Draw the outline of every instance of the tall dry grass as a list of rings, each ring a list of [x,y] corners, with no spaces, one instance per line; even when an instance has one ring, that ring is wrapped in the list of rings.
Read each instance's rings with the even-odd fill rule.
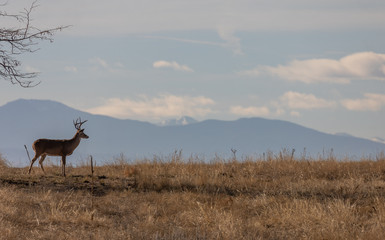
[[[1,169],[9,167],[9,164],[7,159],[0,153],[0,167]]]
[[[385,234],[385,158],[381,154],[374,160],[363,159],[359,161],[337,161],[333,158],[310,160],[305,158],[293,159],[290,152],[271,156],[266,161],[248,158],[241,161],[234,159],[224,160],[218,159],[210,163],[206,163],[194,158],[184,160],[179,152],[165,158],[156,158],[133,162],[125,161],[123,156],[111,165],[95,167],[95,180],[91,199],[91,174],[88,165],[68,169],[69,175],[66,179],[59,176],[60,170],[54,166],[47,167],[48,174],[44,176],[39,168],[35,168],[32,175],[25,175],[26,169],[6,168],[0,170],[0,239],[80,239],[84,238],[91,239],[383,239]]]

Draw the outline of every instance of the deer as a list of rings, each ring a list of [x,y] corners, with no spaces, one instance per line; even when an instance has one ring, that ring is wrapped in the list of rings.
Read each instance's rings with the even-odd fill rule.
[[[29,166],[28,174],[30,174],[33,165],[36,160],[40,157],[39,163],[45,175],[45,171],[43,166],[43,162],[46,156],[61,156],[62,168],[62,174],[65,178],[66,174],[65,172],[66,158],[67,156],[71,155],[78,146],[82,138],[87,139],[90,137],[84,133],[84,129],[81,129],[82,124],[84,124],[88,120],[82,121],[80,117],[75,121],[77,122],[73,121],[74,126],[77,131],[73,138],[69,139],[58,139],[60,140],[52,139],[39,139],[35,141],[32,146],[33,150],[35,151],[35,155],[31,161],[30,168]]]

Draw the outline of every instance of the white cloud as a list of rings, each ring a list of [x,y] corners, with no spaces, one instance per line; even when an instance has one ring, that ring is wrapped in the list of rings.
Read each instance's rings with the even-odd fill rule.
[[[109,68],[109,64],[103,59],[99,58],[101,57],[96,57],[91,59],[90,58],[89,62],[96,65],[100,66],[104,68]]]
[[[256,116],[264,117],[271,116],[280,116],[287,113],[294,117],[302,116],[298,110],[307,110],[327,108],[333,108],[337,106],[337,102],[316,97],[312,94],[308,94],[291,91],[288,91],[279,97],[277,101],[272,101],[266,106],[246,106],[248,107],[238,105],[230,107],[230,113],[239,116],[247,116],[251,117]]]
[[[338,60],[328,59],[319,59],[297,60],[292,61],[285,65],[278,65],[277,67],[267,66],[259,66],[256,68],[251,70],[240,72],[243,74],[253,76],[258,76],[263,74],[267,74],[291,81],[298,81],[306,83],[326,82],[333,83],[348,83],[353,80],[380,80],[385,81],[385,54],[381,54],[372,52],[359,52],[344,57]]]
[[[265,117],[270,115],[270,111],[268,107],[257,107],[253,106],[245,107],[241,106],[237,105],[239,106],[234,106],[230,107],[230,113],[240,116],[250,116],[248,117],[257,116],[261,116]]]
[[[127,99],[113,98],[109,99],[101,106],[93,108],[88,110],[90,113],[106,115],[121,118],[125,118],[143,120],[147,120],[149,119],[157,121],[161,119],[185,116],[198,117],[202,117],[214,111],[209,107],[215,104],[215,103],[212,99],[202,96],[193,97],[189,96],[161,95],[157,97],[151,98],[143,95],[137,99]]]
[[[193,72],[193,70],[189,67],[185,65],[182,65],[174,61],[171,62],[167,61],[160,60],[153,63],[153,67],[156,68],[170,68],[177,71]]]
[[[66,72],[77,73],[78,71],[77,67],[73,66],[66,66],[64,69]]]
[[[327,99],[318,98],[312,94],[307,94],[296,92],[290,91],[283,94],[280,98],[280,104],[290,109],[302,109],[307,110],[325,108],[331,108],[336,106],[336,102],[325,100]],[[298,115],[298,113],[294,113],[294,115]]]
[[[385,107],[385,94],[365,93],[367,94],[364,94],[365,98],[359,99],[345,99],[341,101],[342,106],[349,110],[356,111],[379,111],[384,105]]]
[[[124,68],[123,64],[119,62],[111,63],[109,63],[105,60],[99,57],[97,57],[89,59],[89,61],[95,68],[96,69],[107,71],[111,73],[117,73]]]
[[[221,38],[227,43],[223,44],[224,47],[230,49],[234,54],[238,55],[242,55],[244,54],[242,50],[240,42],[240,38],[236,37],[234,34],[233,30],[230,30],[224,27],[222,27],[218,29],[218,33]]]

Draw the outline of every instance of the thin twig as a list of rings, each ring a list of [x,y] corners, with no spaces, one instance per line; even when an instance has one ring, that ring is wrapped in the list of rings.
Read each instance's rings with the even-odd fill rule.
[[[33,11],[39,6],[38,1],[34,1],[29,8],[26,8],[21,12],[17,14],[9,14],[6,12],[0,10],[0,18],[14,18],[22,25],[19,27],[2,27],[0,30],[0,41],[1,45],[0,54],[0,78],[10,82],[13,84],[17,84],[24,88],[34,87],[40,83],[30,79],[37,77],[39,73],[37,72],[24,72],[21,67],[21,62],[17,58],[20,54],[27,53],[32,53],[40,49],[36,46],[42,41],[46,41],[53,42],[53,37],[55,33],[71,26],[61,26],[54,28],[40,29],[32,25],[32,20],[33,20],[31,16]],[[0,6],[4,6],[8,3],[0,4]]]
[[[29,152],[26,145],[24,145],[25,149],[26,149],[27,155],[29,159],[29,160],[31,164],[31,159],[29,153]]]
[[[90,156],[91,172],[91,221],[93,221],[94,215],[94,175],[93,158],[91,154]]]

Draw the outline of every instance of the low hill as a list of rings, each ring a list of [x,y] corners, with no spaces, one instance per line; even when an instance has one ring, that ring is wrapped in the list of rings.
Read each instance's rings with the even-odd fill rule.
[[[74,109],[57,102],[46,100],[27,100],[21,99],[6,104],[0,107],[0,151],[13,166],[25,165],[29,162],[24,149],[24,143],[28,146],[30,152],[33,141],[39,138],[47,138],[60,139],[71,138],[75,133],[72,121],[78,117],[89,120],[83,126],[90,138],[82,141],[74,155],[70,157],[69,162],[84,161],[90,153],[99,163],[108,161],[122,153],[131,160],[140,159],[144,157],[151,158],[155,155],[167,155],[177,150],[183,150],[183,154],[187,157],[191,155],[209,160],[216,155],[226,158],[232,156],[231,149],[237,149],[237,156],[262,156],[266,151],[278,152],[285,148],[289,150],[295,149],[297,154],[303,153],[305,148],[308,156],[315,156],[333,153],[337,157],[349,156],[359,158],[364,155],[370,154],[374,155],[385,150],[385,144],[347,135],[334,135],[324,133],[285,121],[256,118],[246,118],[232,121],[209,120],[182,125],[159,126],[145,122],[130,120],[122,120],[104,116],[91,114]]]

